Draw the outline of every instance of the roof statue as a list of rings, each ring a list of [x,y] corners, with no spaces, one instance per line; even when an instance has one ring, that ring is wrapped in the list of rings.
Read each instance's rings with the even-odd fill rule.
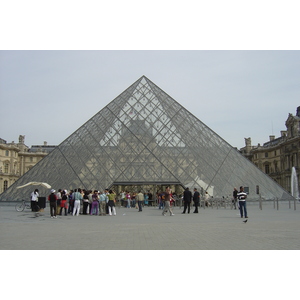
[[[101,190],[115,185],[130,184],[178,184],[183,187],[198,188],[208,192],[213,197],[231,196],[234,187],[243,185],[248,188],[249,194],[248,199],[259,199],[258,189],[263,199],[285,199],[291,197],[288,193],[268,176],[261,171],[252,163],[196,117],[146,77],[142,76],[67,138],[16,182],[10,188],[0,195],[0,200],[18,200],[24,197],[25,188],[20,190],[16,187],[31,182],[48,182],[54,189],[70,189],[81,188]]]

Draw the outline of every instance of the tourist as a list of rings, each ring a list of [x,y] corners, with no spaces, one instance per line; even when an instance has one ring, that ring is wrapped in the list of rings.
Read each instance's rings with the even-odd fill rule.
[[[198,191],[197,192],[197,188],[194,188],[193,200],[195,207],[195,208],[193,213],[198,213],[198,208],[200,201],[200,195]]]
[[[69,214],[73,212],[74,203],[73,194],[73,190],[70,190],[69,194],[68,195],[69,203],[68,212]]]
[[[157,200],[159,205],[158,209],[164,209],[164,202],[162,198],[164,194],[164,192],[160,192],[162,193],[157,193]]]
[[[62,215],[62,211],[64,207],[65,213],[65,217],[67,214],[67,207],[68,209],[67,198],[68,198],[67,195],[67,191],[63,190],[61,193],[62,196],[60,204],[60,215]]]
[[[209,195],[207,191],[205,193],[205,206],[207,206],[207,207],[211,205],[209,201],[208,202],[209,198]]]
[[[129,192],[126,192],[127,206],[125,207],[130,208],[131,208],[131,196]]]
[[[161,197],[164,202],[164,209],[162,213],[163,216],[166,216],[166,212],[169,212],[170,214],[170,216],[174,216],[174,215],[171,209],[170,204],[170,200],[171,196],[170,192],[170,188],[171,187],[167,186],[165,191],[162,195]]]
[[[109,190],[108,198],[109,202],[108,200],[108,205],[109,215],[112,215],[113,212],[113,215],[116,215],[115,202],[115,197],[116,197],[115,193],[111,190]]]
[[[108,198],[104,190],[100,195],[99,200],[100,215],[106,215],[106,207],[108,200]]]
[[[121,205],[122,207],[126,205],[124,203],[125,201],[125,196],[126,196],[124,191],[121,191],[120,195],[121,199]]]
[[[89,191],[85,191],[83,197],[83,215],[87,215],[87,211],[89,204],[89,198],[88,194],[89,196]]]
[[[94,193],[92,195],[92,202],[90,211],[90,215],[98,215],[99,199],[98,191],[96,190],[94,190]]]
[[[59,214],[60,206],[61,199],[62,195],[61,197],[61,191],[63,190],[59,189],[56,195],[57,199],[56,214],[57,215]]]
[[[246,205],[246,201],[247,195],[244,191],[244,187],[242,186],[240,187],[240,191],[237,195],[238,200],[239,198],[239,203],[240,215],[242,219],[243,217],[243,213],[246,219],[247,218],[248,218]]]
[[[89,214],[91,210],[92,206],[93,198],[93,192],[94,191],[90,190],[88,192],[88,203],[87,214]]]
[[[74,201],[73,216],[76,214],[76,216],[78,216],[80,211],[80,203],[83,198],[82,194],[81,193],[81,189],[79,188],[78,190],[73,193],[74,197]]]
[[[31,209],[33,212],[37,212],[38,209],[37,206],[39,194],[39,190],[37,189],[35,189],[34,192],[31,193]]]
[[[144,195],[140,190],[136,197],[139,210],[139,212],[142,211],[142,206],[144,199]]]
[[[151,192],[149,190],[148,193],[148,199],[149,203],[151,206],[155,206],[153,202],[153,196]]]
[[[48,199],[50,203],[50,212],[51,218],[57,218],[56,215],[57,200],[57,196],[55,194],[55,190],[53,189],[52,188],[51,193],[48,197]]]
[[[234,209],[236,209],[237,197],[238,192],[236,187],[234,187],[233,195],[233,199],[232,202],[234,206]]]
[[[182,214],[185,214],[186,210],[187,209],[188,209],[188,213],[190,213],[190,205],[192,198],[192,194],[188,187],[187,187],[184,192],[183,194],[184,208],[184,212],[183,210]]]

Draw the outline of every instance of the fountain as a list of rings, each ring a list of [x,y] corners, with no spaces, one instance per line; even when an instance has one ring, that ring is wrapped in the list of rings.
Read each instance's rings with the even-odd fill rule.
[[[299,200],[299,195],[298,180],[295,167],[292,167],[291,180],[291,192],[292,196],[296,199]]]

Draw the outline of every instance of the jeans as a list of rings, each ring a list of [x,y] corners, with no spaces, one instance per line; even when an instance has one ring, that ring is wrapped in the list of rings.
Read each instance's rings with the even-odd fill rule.
[[[140,211],[142,211],[142,205],[143,201],[138,201],[139,212]]]
[[[243,217],[243,211],[244,213],[245,218],[247,218],[247,214],[246,201],[239,201],[239,205],[240,213],[241,217]]]

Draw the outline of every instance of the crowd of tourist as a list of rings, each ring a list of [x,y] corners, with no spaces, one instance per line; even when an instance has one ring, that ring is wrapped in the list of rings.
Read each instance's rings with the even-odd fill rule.
[[[122,191],[118,196],[114,191],[106,189],[100,192],[97,190],[87,190],[79,188],[77,189],[68,191],[63,189],[56,190],[52,189],[51,194],[47,197],[50,204],[50,208],[51,218],[57,218],[57,215],[67,215],[78,216],[79,214],[86,215],[98,215],[102,216],[109,215],[116,215],[116,204],[117,204],[123,207],[140,209],[141,212],[144,205],[156,205],[157,199],[159,204],[159,209],[163,208],[164,204],[159,193],[154,200],[151,192],[143,193],[128,192]]]
[[[195,187],[193,193],[187,187],[181,196],[177,197],[177,195],[173,194],[168,186],[165,191],[156,193],[154,197],[150,191],[143,193],[140,191],[137,193],[133,192],[123,191],[118,195],[112,190],[106,189],[100,192],[97,190],[87,190],[79,188],[77,189],[68,191],[60,188],[57,192],[53,189],[48,197],[50,209],[51,218],[57,218],[57,215],[65,215],[79,216],[79,214],[86,215],[98,215],[102,216],[109,215],[116,215],[116,205],[128,208],[136,208],[140,213],[144,205],[153,206],[158,206],[158,208],[163,210],[162,214],[165,216],[168,211],[172,217],[173,216],[172,207],[175,206],[175,199],[183,201],[184,207],[183,214],[190,213],[190,206],[193,201],[195,209],[193,213],[198,213],[198,206],[200,206],[200,195]],[[233,198],[232,202],[236,210],[236,199],[239,198],[239,209],[242,205],[243,211],[240,208],[241,216],[245,215],[247,219],[247,214],[245,198],[246,193],[243,193],[243,197],[239,197],[240,194],[234,187]],[[31,195],[31,205],[33,212],[39,195],[37,188]],[[211,205],[207,191],[204,196],[204,205],[209,206]]]

